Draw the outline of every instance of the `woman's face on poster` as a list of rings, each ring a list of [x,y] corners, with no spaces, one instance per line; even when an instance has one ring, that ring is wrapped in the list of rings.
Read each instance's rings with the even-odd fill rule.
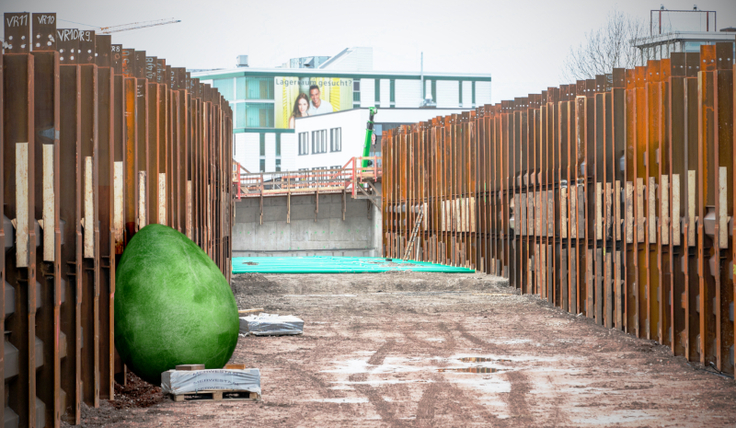
[[[300,98],[298,102],[298,107],[299,111],[302,116],[306,116],[309,105],[308,101],[304,98]]]

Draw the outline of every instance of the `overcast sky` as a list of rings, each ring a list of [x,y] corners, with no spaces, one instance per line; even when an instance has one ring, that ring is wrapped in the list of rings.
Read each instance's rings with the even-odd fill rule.
[[[92,29],[96,27],[170,18],[181,19],[179,23],[112,34],[114,43],[122,43],[124,47],[145,50],[148,55],[166,58],[170,65],[191,68],[233,68],[237,54],[248,54],[251,67],[272,67],[287,62],[289,58],[316,55],[332,56],[349,46],[372,46],[374,50],[374,71],[420,71],[420,52],[424,51],[424,70],[431,72],[491,73],[493,102],[519,97],[561,84],[563,63],[572,46],[584,40],[586,33],[603,25],[609,13],[615,9],[649,22],[649,9],[659,9],[662,4],[668,9],[693,9],[693,1],[629,0],[613,2],[584,0],[570,1],[533,0],[517,1],[445,0],[441,1],[369,0],[357,1],[319,0],[306,1],[234,0],[115,0],[0,0],[0,12],[57,12],[58,28]],[[718,28],[736,27],[736,0],[694,1],[700,10],[717,10]]]

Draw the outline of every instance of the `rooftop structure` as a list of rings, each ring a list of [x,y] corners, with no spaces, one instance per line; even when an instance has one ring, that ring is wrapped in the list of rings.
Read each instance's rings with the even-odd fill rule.
[[[717,31],[717,15],[715,11],[703,11],[696,8],[692,10],[670,10],[662,9],[650,11],[650,36],[634,41],[635,46],[639,51],[639,65],[644,65],[650,60],[669,58],[672,52],[685,52],[695,53],[700,52],[700,45],[709,45],[721,42],[736,42],[736,29],[730,27]]]

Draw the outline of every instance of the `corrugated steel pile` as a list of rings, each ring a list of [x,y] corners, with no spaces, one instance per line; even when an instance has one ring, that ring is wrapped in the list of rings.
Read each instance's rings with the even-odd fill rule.
[[[418,239],[408,257],[418,260],[470,266],[487,273],[505,276],[524,293],[535,293],[566,311],[583,314],[601,324],[669,345],[673,353],[733,375],[734,371],[734,228],[735,163],[734,138],[734,70],[733,43],[702,46],[699,53],[679,53],[634,69],[616,69],[609,75],[554,88],[525,97],[383,133],[384,248],[386,257],[403,257],[416,220],[421,217]]]
[[[0,96],[2,159],[0,163],[0,202],[4,207],[0,233],[2,281],[0,329],[5,332],[0,347],[1,398],[0,417],[6,426],[59,426],[62,418],[72,423],[79,423],[81,403],[97,406],[100,400],[113,398],[113,377],[124,370],[115,359],[113,321],[115,263],[133,234],[148,223],[164,223],[186,234],[208,253],[226,276],[230,277],[232,110],[216,90],[191,78],[184,68],[173,68],[162,59],[112,43],[110,36],[97,36],[91,31],[56,29],[56,14],[6,13]]]

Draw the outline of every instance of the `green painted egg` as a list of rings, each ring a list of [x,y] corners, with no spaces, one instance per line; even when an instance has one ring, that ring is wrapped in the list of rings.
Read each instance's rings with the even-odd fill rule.
[[[168,226],[152,224],[140,230],[129,242],[116,269],[115,312],[115,345],[124,363],[141,378],[153,384],[160,385],[162,372],[172,369],[179,364],[204,364],[207,369],[222,368],[230,359],[238,341],[239,323],[236,301],[227,280],[204,251],[184,235]]]

